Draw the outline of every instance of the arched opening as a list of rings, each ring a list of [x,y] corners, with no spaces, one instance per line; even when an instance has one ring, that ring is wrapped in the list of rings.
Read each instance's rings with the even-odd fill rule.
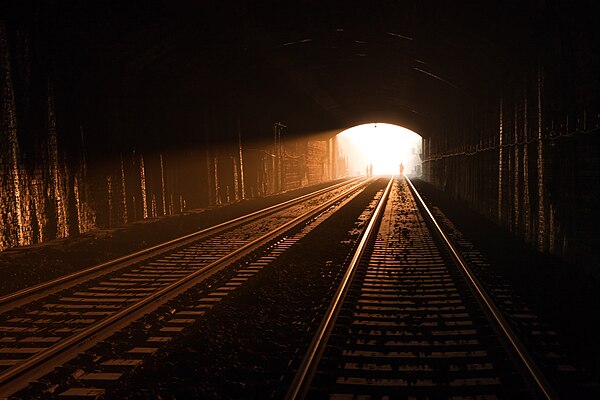
[[[347,175],[352,176],[373,174],[378,175],[390,175],[400,173],[401,168],[406,175],[421,176],[421,155],[422,137],[418,134],[406,128],[396,125],[378,122],[355,126],[339,133],[337,137],[340,153],[346,157]]]

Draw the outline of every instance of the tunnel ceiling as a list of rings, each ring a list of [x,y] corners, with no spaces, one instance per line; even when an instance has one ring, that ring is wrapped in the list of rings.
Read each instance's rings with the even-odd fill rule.
[[[400,124],[426,135],[435,134],[448,117],[470,105],[502,75],[535,61],[531,54],[547,45],[545,39],[552,29],[569,29],[571,21],[559,3],[536,1],[324,1],[208,1],[186,2],[158,1],[131,2],[121,1],[85,1],[11,2],[7,10],[13,17],[6,23],[28,28],[33,34],[45,38],[54,75],[69,89],[84,114],[116,102],[146,118],[181,118],[180,124],[191,123],[205,104],[231,103],[251,114],[287,124],[291,132],[308,132],[342,128],[369,121],[382,121]],[[549,18],[562,14],[567,25],[555,26]]]

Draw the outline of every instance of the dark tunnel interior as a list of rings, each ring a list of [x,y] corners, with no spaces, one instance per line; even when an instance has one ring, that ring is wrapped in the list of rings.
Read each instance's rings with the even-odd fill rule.
[[[403,126],[423,135],[423,178],[539,248],[586,267],[597,276],[598,244],[593,225],[598,219],[599,50],[594,20],[599,14],[591,2],[531,1],[466,1],[459,4],[433,1],[321,2],[252,1],[162,2],[4,1],[1,6],[2,152],[3,178],[15,173],[19,178],[2,180],[3,199],[23,190],[19,213],[6,203],[2,208],[2,248],[32,243],[138,219],[152,214],[151,197],[156,196],[155,212],[197,207],[238,198],[231,160],[242,145],[246,147],[247,183],[243,197],[275,192],[258,173],[272,145],[275,122],[291,152],[304,155],[301,171],[286,181],[287,188],[344,175],[333,159],[319,176],[306,155],[326,151],[336,132],[366,122],[387,122]],[[215,175],[232,194],[211,192],[215,161],[222,166]],[[148,194],[139,192],[140,172],[145,176]],[[14,229],[20,217],[24,229]]]
[[[594,20],[599,14],[591,2],[531,1],[466,1],[459,4],[433,1],[319,2],[250,1],[166,2],[4,1],[1,6],[0,43],[1,57],[3,198],[18,196],[22,213],[3,203],[1,248],[34,243],[149,216],[152,195],[157,197],[157,213],[228,201],[211,191],[211,163],[222,164],[217,176],[235,198],[232,159],[244,142],[247,168],[245,196],[268,194],[282,188],[268,187],[257,172],[272,143],[275,122],[286,145],[305,158],[299,176],[289,177],[286,188],[344,175],[331,159],[325,175],[312,173],[306,154],[327,151],[336,132],[364,122],[393,122],[423,135],[423,178],[539,248],[586,267],[597,276],[598,244],[593,225],[598,219],[599,50]],[[139,191],[140,172],[146,180],[148,194]]]
[[[362,123],[385,122],[409,128],[422,136],[421,178],[541,252],[555,256],[597,280],[600,276],[597,230],[599,198],[600,56],[597,23],[599,6],[593,1],[363,1],[147,1],[5,0],[0,5],[0,94],[1,104],[0,152],[0,250],[78,235],[142,219],[267,195],[346,176],[335,135],[345,129]],[[269,159],[278,145],[286,161],[277,183]],[[245,175],[241,175],[242,153]]]
[[[350,165],[341,131],[363,124],[393,124],[414,131],[422,138],[408,150],[407,170],[432,198],[444,199],[474,237],[481,236],[511,267],[520,290],[534,297],[549,314],[562,296],[570,300],[555,315],[565,331],[583,339],[574,345],[597,378],[599,346],[591,334],[600,330],[596,316],[579,326],[569,326],[568,306],[581,304],[580,315],[597,309],[600,278],[600,155],[600,8],[595,0],[466,0],[457,2],[430,0],[311,0],[99,1],[59,0],[0,0],[0,270],[13,262],[12,255],[22,251],[39,261],[36,251],[49,243],[57,253],[79,239],[93,242],[126,226],[219,210],[245,206],[251,199],[268,199],[369,172],[369,165]],[[518,265],[516,254],[502,254],[508,242],[532,257]],[[549,285],[536,286],[536,273]],[[399,146],[387,144],[388,150],[400,152]],[[545,287],[558,288],[557,293],[545,292]]]

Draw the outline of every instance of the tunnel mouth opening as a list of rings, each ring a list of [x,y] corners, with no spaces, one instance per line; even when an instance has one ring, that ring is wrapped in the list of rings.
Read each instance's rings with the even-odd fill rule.
[[[372,175],[391,175],[403,173],[407,175],[417,177],[421,176],[421,159],[422,137],[418,133],[398,125],[379,122],[372,122],[351,127],[340,132],[337,136],[340,153],[346,158],[347,176]]]

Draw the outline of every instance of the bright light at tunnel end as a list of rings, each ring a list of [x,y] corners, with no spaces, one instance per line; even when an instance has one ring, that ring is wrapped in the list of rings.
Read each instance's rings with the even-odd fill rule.
[[[399,174],[401,163],[405,174],[419,177],[421,173],[421,161],[420,156],[422,143],[422,139],[420,135],[406,128],[391,124],[377,122],[360,125],[342,131],[337,137],[342,155],[348,158],[348,174],[353,176],[366,174],[367,166],[372,165],[374,175],[388,175]]]

